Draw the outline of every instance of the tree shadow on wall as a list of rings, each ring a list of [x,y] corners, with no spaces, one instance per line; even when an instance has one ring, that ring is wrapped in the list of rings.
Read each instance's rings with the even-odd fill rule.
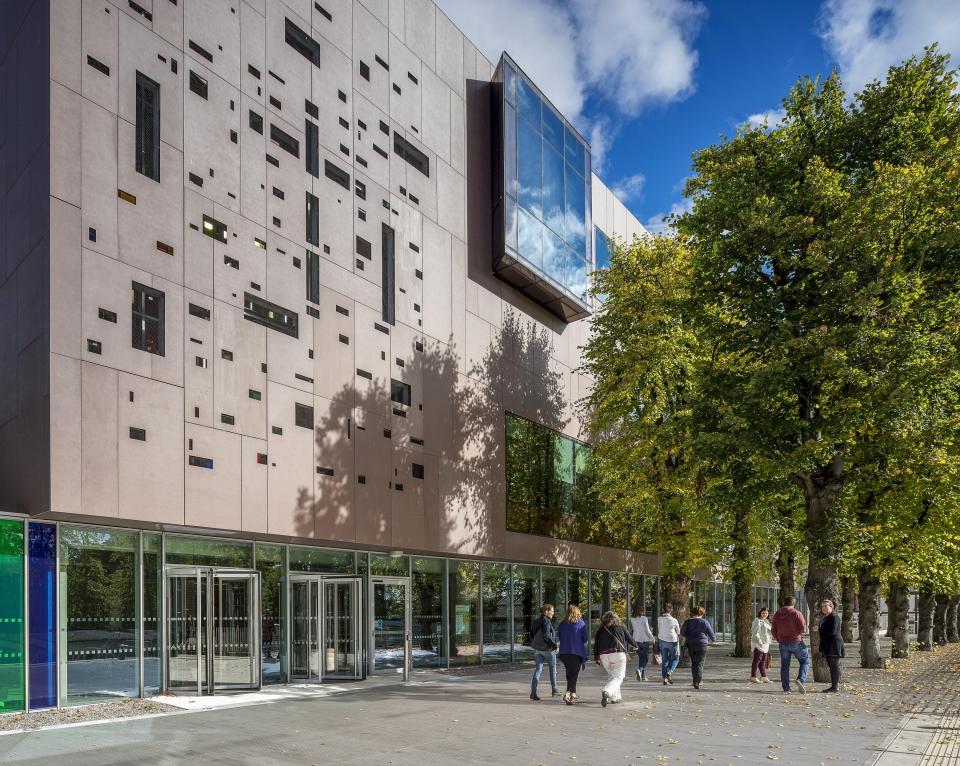
[[[528,318],[508,309],[501,328],[491,327],[491,339],[479,358],[463,359],[454,344],[424,339],[422,352],[411,346],[401,366],[390,365],[396,380],[411,384],[411,405],[391,401],[391,379],[358,379],[338,391],[315,422],[316,465],[325,473],[317,473],[315,486],[298,488],[294,508],[296,534],[300,537],[452,554],[494,556],[501,552],[506,530],[505,440],[505,411],[511,412],[560,432],[569,423],[571,410],[567,391],[570,383],[552,364],[552,334]],[[424,466],[424,479],[413,478],[413,463]]]

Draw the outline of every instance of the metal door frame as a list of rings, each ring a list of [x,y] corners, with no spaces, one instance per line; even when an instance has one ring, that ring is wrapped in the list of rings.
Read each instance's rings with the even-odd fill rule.
[[[377,671],[375,667],[375,656],[374,603],[374,589],[377,584],[394,585],[404,585],[404,626],[403,635],[404,657],[402,672],[404,681],[408,680],[412,661],[411,646],[411,598],[412,586],[410,577],[396,576],[370,576],[368,586],[367,630],[368,644],[368,657],[367,672],[372,675],[389,673],[389,670]]]
[[[288,661],[290,681],[322,683],[326,680],[361,680],[366,677],[365,670],[363,632],[362,625],[365,613],[363,577],[354,575],[291,572],[287,579],[287,625],[290,650]],[[347,584],[353,586],[356,604],[353,623],[353,628],[356,656],[355,671],[353,675],[340,674],[328,675],[325,671],[324,643],[325,637],[324,613],[325,601],[324,584]],[[292,672],[293,608],[292,590],[294,582],[317,582],[317,596],[316,603],[308,596],[308,607],[313,615],[317,631],[318,650],[321,654],[318,677],[314,679],[309,676],[294,676]]]
[[[196,581],[196,610],[198,623],[197,640],[197,696],[214,695],[218,692],[241,690],[259,690],[262,684],[260,646],[260,572],[254,569],[231,568],[183,565],[178,564],[163,566],[164,605],[164,648],[163,667],[167,684],[170,680],[170,621],[172,614],[168,600],[170,596],[169,579],[175,577],[193,577]],[[251,655],[255,680],[252,685],[218,685],[215,675],[213,657],[214,635],[214,587],[216,580],[250,580],[250,614],[249,618]],[[205,636],[207,651],[201,659],[200,629],[205,616],[206,620]],[[206,580],[207,587],[205,601],[201,599],[202,580]],[[203,664],[206,670],[206,685],[201,682]]]

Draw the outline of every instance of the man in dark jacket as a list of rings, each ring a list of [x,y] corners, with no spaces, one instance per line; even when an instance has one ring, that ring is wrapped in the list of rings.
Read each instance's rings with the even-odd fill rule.
[[[794,682],[800,694],[806,693],[805,684],[810,667],[809,655],[802,637],[807,631],[807,625],[802,613],[794,607],[795,601],[794,596],[785,596],[782,600],[782,606],[772,618],[772,637],[779,642],[781,684],[784,692],[790,692],[790,657],[796,657],[800,666],[797,678]]]
[[[556,651],[558,644],[556,629],[552,621],[554,613],[554,608],[552,604],[544,604],[540,610],[540,615],[531,628],[529,645],[535,650],[535,670],[532,678],[530,700],[540,701],[537,689],[544,662],[548,664],[553,697],[558,695],[556,663]]]
[[[844,655],[844,645],[841,628],[841,621],[834,611],[834,602],[829,599],[825,599],[820,602],[821,617],[818,628],[820,641],[820,651],[826,660],[829,667],[831,682],[831,686],[823,691],[829,693],[839,691],[839,684],[841,677],[841,659]]]

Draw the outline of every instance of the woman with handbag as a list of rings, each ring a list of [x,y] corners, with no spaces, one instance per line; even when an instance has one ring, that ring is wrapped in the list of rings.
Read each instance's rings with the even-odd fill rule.
[[[700,690],[705,660],[708,646],[716,642],[716,635],[709,621],[705,616],[705,609],[701,604],[693,608],[693,614],[684,622],[680,634],[684,641],[684,646],[690,657],[691,663],[693,688]]]
[[[601,694],[601,706],[606,707],[609,702],[618,703],[622,701],[621,686],[626,674],[628,647],[636,648],[636,643],[627,633],[618,615],[608,610],[601,618],[601,623],[594,638],[594,661],[607,671],[607,681]]]
[[[751,671],[751,683],[769,683],[766,672],[770,662],[770,646],[772,638],[772,627],[769,621],[769,610],[762,606],[753,622],[751,630],[751,645],[753,652]]]

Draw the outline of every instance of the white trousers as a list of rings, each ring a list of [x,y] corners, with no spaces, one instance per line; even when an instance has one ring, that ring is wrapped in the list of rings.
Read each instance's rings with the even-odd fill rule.
[[[627,655],[623,652],[600,654],[601,666],[606,670],[608,679],[603,689],[608,695],[612,701],[619,701],[621,698],[621,685],[625,677],[627,662]]]

